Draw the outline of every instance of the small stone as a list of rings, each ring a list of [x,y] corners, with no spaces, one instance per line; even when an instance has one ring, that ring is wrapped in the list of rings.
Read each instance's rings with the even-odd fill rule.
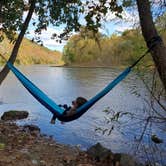
[[[4,112],[4,113],[1,118],[1,119],[5,121],[12,120],[18,120],[27,118],[29,114],[27,111],[22,111],[10,110],[12,111]]]
[[[27,130],[31,132],[37,132],[35,131],[40,132],[40,128],[38,126],[34,125],[24,125],[23,128],[25,130]]]
[[[93,158],[97,161],[105,160],[106,158],[112,155],[112,154],[111,150],[108,149],[104,147],[99,143],[96,144],[88,149],[87,152],[88,155]]]
[[[94,166],[91,164],[80,164],[77,166]]]
[[[34,159],[33,161],[32,159],[32,163],[36,165],[38,164],[38,161]]]
[[[16,160],[16,156],[12,156],[11,158],[12,160]]]
[[[130,155],[121,153],[122,154],[119,153],[118,155],[118,153],[113,156],[115,156],[115,160],[119,162],[120,166],[127,166],[125,165],[130,166],[142,166],[142,164],[141,164],[137,161]]]
[[[29,154],[28,149],[24,148],[25,149],[21,149],[20,152],[24,154],[28,154],[28,152]]]
[[[47,166],[47,162],[43,160],[40,160],[40,166]]]

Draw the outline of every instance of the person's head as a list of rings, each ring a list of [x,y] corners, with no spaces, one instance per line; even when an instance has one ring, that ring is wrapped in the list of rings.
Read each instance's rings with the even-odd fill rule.
[[[75,99],[77,100],[72,101],[72,104],[74,108],[78,108],[83,105],[83,104],[87,102],[87,99],[83,98],[84,97],[79,97],[77,98]]]

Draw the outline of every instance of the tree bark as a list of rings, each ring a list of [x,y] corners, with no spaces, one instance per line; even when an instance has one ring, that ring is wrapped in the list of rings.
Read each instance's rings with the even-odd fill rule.
[[[33,12],[34,12],[36,0],[32,0],[30,1],[31,3],[28,14],[23,24],[20,34],[19,34],[15,44],[12,51],[11,55],[9,59],[10,63],[14,64],[13,63],[15,62],[18,52],[20,45],[23,39],[25,33],[28,27],[30,21],[32,17]],[[6,77],[10,70],[6,64],[2,70],[1,69],[0,76],[0,85],[1,85],[3,81]]]
[[[0,23],[2,23],[2,14],[1,9],[2,11],[3,2],[0,2]]]
[[[153,21],[151,9],[149,0],[137,0],[138,12],[139,12],[140,22],[142,30],[143,35],[148,47],[148,41],[149,41],[154,37],[158,36],[158,33],[156,29]],[[153,58],[153,60],[157,69],[161,80],[164,86],[164,87],[166,91],[166,48],[163,42],[164,41],[161,41],[152,48],[151,51],[150,51]]]

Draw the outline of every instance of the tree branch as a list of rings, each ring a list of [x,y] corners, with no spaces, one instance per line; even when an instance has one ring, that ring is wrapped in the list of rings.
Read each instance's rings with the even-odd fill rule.
[[[13,63],[15,62],[19,49],[21,43],[23,39],[25,33],[28,27],[30,21],[32,17],[33,12],[34,12],[36,0],[31,0],[31,3],[28,14],[26,18],[24,23],[23,24],[20,34],[19,34],[13,49],[11,55],[9,59],[10,63],[14,64]],[[9,69],[7,65],[6,64],[2,70],[1,69],[0,76],[0,86],[1,84],[6,77],[10,70]]]

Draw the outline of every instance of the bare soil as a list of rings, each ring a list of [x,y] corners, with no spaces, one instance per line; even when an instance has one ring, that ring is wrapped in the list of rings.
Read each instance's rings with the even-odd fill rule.
[[[0,121],[0,166],[101,166],[109,166],[113,165],[113,164],[110,159],[100,162],[102,161],[97,161],[90,157],[89,157],[87,153],[82,151],[76,147],[73,147],[57,143],[51,138],[46,136],[42,136],[38,130],[30,131],[21,126],[18,126],[14,123],[12,123]]]

